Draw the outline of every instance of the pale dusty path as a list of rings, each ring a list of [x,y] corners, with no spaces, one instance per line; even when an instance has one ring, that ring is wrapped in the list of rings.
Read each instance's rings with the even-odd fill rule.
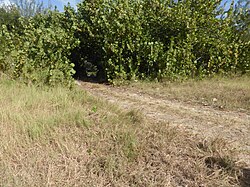
[[[167,122],[171,125],[177,126],[181,129],[187,130],[202,137],[209,138],[214,138],[216,137],[226,139],[231,144],[239,149],[241,153],[241,158],[250,168],[250,116],[244,113],[220,111],[209,107],[194,105],[172,100],[165,98],[151,95],[134,90],[115,87],[100,84],[85,82],[78,82],[80,86],[91,94],[102,98],[121,107],[123,109],[133,109],[138,110],[148,118],[146,119],[162,122]]]

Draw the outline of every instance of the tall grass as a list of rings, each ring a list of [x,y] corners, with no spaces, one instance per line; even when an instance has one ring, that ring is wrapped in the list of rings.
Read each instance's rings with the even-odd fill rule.
[[[1,77],[0,82],[0,180],[0,186],[203,186],[240,186],[239,177],[240,173],[235,164],[236,158],[222,140],[216,140],[205,142],[191,134],[174,129],[167,124],[159,124],[148,122],[138,111],[121,111],[115,106],[96,98],[91,97],[85,92],[76,88],[70,90],[62,87],[43,87],[29,86]]]

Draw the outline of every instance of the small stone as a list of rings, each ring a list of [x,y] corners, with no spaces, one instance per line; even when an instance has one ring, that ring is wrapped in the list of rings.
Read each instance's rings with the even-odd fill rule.
[[[82,84],[78,81],[75,81],[75,84],[79,86]]]
[[[212,100],[213,102],[217,102],[219,100],[217,98],[213,98]]]

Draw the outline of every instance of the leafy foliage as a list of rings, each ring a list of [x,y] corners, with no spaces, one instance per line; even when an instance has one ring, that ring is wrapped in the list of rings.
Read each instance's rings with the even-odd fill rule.
[[[223,12],[218,7],[222,1],[207,1],[201,0],[195,1],[191,0],[183,1],[163,1],[159,0],[143,1],[128,0],[124,1],[106,1],[100,0],[96,1],[86,0],[78,5],[78,18],[80,23],[81,31],[77,34],[81,42],[82,57],[77,59],[78,63],[82,63],[83,70],[90,63],[97,68],[102,75],[110,81],[117,79],[153,78],[160,79],[164,77],[172,78],[179,77],[189,77],[210,75],[216,73],[225,73],[231,71],[236,71],[245,72],[249,70],[249,60],[243,57],[249,46],[248,42],[242,42],[234,31],[232,17],[232,8],[227,12],[227,16],[223,19],[218,18]]]
[[[136,0],[85,0],[78,4],[77,12],[69,6],[65,7],[64,13],[60,13],[56,10],[19,18],[23,13],[18,12],[15,18],[16,9],[9,11],[1,9],[0,13],[4,15],[11,14],[18,24],[11,24],[4,19],[3,26],[0,32],[1,49],[0,58],[0,67],[2,71],[8,72],[15,77],[21,77],[25,80],[54,84],[61,82],[69,84],[76,69],[78,76],[87,76],[91,74],[96,76],[100,79],[111,82],[115,79],[127,80],[142,79],[155,79],[160,80],[164,78],[174,79],[179,78],[202,77],[220,73],[246,73],[250,71],[249,61],[250,41],[247,37],[248,33],[248,9],[233,8],[233,6],[227,11],[220,8],[221,0],[210,1],[198,0],[175,1],[171,0],[152,0],[148,1]],[[244,6],[249,6],[243,3]]]
[[[18,18],[21,16],[19,12],[15,6],[11,5],[12,6],[6,6],[0,7],[0,25],[6,25],[7,27],[11,27],[11,25],[12,25],[16,26],[18,22]]]
[[[250,40],[250,2],[246,0],[239,0],[237,4],[236,5],[234,13],[234,17],[236,24],[237,29],[240,33],[242,35],[242,39],[245,40]]]
[[[72,76],[74,73],[74,65],[69,60],[71,49],[77,45],[77,39],[74,38],[74,28],[70,23],[70,16],[73,12],[72,8],[67,7],[64,14],[55,11],[51,11],[44,15],[37,15],[31,19],[21,18],[19,20],[21,27],[11,32],[7,30],[4,25],[0,38],[5,39],[5,47],[6,51],[3,52],[1,58],[2,60],[1,67],[3,71],[7,71],[14,77],[19,77],[27,81],[42,83],[53,85],[57,83],[62,83],[68,85],[72,82]],[[6,60],[8,57],[11,61]]]

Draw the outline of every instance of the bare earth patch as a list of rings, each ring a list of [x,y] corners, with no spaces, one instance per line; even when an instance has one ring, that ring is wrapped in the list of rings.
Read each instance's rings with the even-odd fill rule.
[[[217,138],[226,140],[233,147],[239,151],[241,161],[250,167],[250,115],[244,112],[228,111],[221,111],[208,106],[196,105],[191,104],[158,96],[154,94],[149,94],[141,91],[134,88],[132,89],[128,87],[114,87],[106,85],[87,82],[82,82],[78,81],[78,83],[81,87],[95,96],[103,98],[112,103],[115,103],[123,109],[132,109],[137,110],[146,116],[147,119],[150,120],[162,122],[166,122],[181,129],[182,130],[191,132],[197,136],[204,137],[207,139],[213,139]]]

